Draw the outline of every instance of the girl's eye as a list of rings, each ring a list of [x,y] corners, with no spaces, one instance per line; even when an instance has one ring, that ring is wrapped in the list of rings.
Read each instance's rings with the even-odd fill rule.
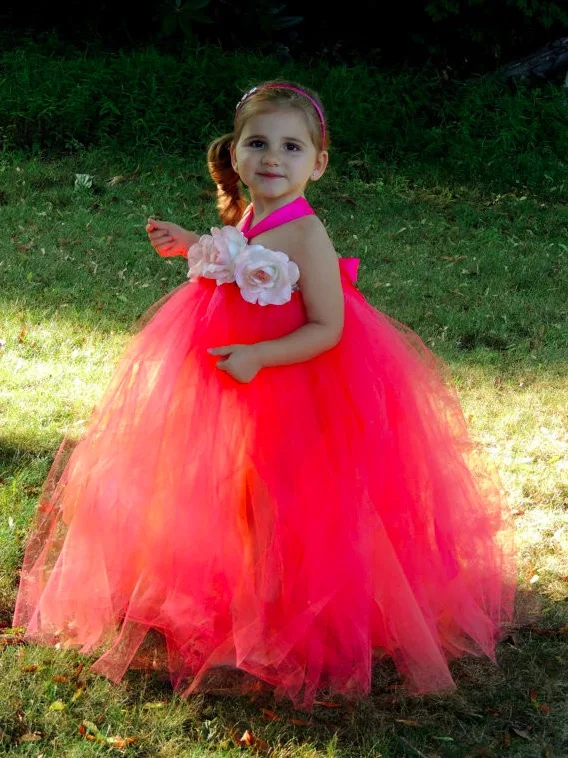
[[[254,149],[259,149],[263,148],[266,144],[264,140],[256,139],[252,139],[248,144],[248,146]],[[284,144],[287,151],[293,151],[293,152],[301,150],[300,146],[295,143],[288,142]]]

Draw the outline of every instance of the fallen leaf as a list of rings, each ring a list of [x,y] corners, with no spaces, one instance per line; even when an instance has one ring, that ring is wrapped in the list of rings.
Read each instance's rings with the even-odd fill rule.
[[[34,732],[32,733],[27,733],[23,735],[19,738],[19,742],[34,742],[42,740],[42,734],[39,732]]]
[[[108,187],[109,186],[115,186],[125,180],[126,177],[122,175],[117,175],[113,177],[107,182]]]
[[[135,742],[137,738],[130,737],[124,738],[118,735],[106,739],[107,744],[111,747],[116,748],[122,749]]]
[[[252,733],[250,733],[248,729],[243,734],[241,738],[240,737],[239,742],[247,746],[251,746],[252,745],[255,738],[253,737]]]
[[[22,668],[22,672],[30,673],[31,672],[35,672],[39,670],[39,665],[30,665]]]
[[[93,183],[94,176],[89,174],[75,174],[76,179],[74,185],[75,190],[78,190],[86,188],[91,188]]]
[[[52,677],[52,681],[60,683],[67,683],[68,681],[68,677],[66,676],[55,675]]]
[[[537,703],[538,692],[534,689],[531,689],[529,694],[530,696],[530,700],[533,705],[536,705]]]
[[[148,702],[143,705],[143,709],[153,710],[156,709],[160,709],[164,707],[165,703],[161,701],[158,701],[154,702]]]
[[[316,700],[313,704],[328,708],[340,708],[342,704],[331,701],[320,701]]]
[[[27,327],[25,323],[23,323],[20,330],[18,337],[18,341],[19,343],[23,343],[25,339],[27,332]]]
[[[514,726],[511,726],[511,730],[517,735],[527,740],[531,740],[531,736],[527,729],[522,728],[518,728]]]
[[[49,708],[50,711],[61,711],[65,710],[66,707],[64,703],[60,700],[55,700],[57,701],[52,702]]]
[[[280,721],[282,720],[277,714],[272,711],[268,709],[263,708],[262,711],[265,717],[270,720],[275,721]]]
[[[291,719],[287,719],[287,722],[294,725],[299,726],[313,726],[312,722],[294,718],[289,718]]]
[[[544,703],[539,705],[539,710],[546,715],[549,715],[550,713],[550,707],[546,704]]]
[[[509,731],[505,731],[503,737],[503,743],[505,747],[509,747],[511,743],[511,738],[510,733]]]
[[[260,750],[268,750],[269,746],[267,742],[256,737],[248,730],[246,730],[238,741],[238,745],[246,747],[253,747]]]
[[[408,726],[417,727],[420,725],[417,721],[409,719],[395,719],[396,723],[400,723]]]
[[[84,691],[84,687],[79,687],[74,693],[71,699],[71,702],[76,702],[82,695]]]

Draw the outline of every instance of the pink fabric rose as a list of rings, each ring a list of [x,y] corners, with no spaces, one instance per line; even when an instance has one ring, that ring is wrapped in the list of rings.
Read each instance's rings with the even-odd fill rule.
[[[292,287],[298,281],[300,273],[297,265],[284,253],[267,249],[261,245],[248,246],[238,256],[235,261],[235,279],[241,291],[242,297],[248,302],[263,305],[282,305],[291,299]]]
[[[192,282],[201,277],[215,279],[218,285],[235,281],[235,258],[247,247],[247,240],[239,230],[231,226],[226,226],[221,229],[211,228],[211,235],[203,235],[198,242],[191,246],[188,251],[188,261],[189,267],[188,276]]]

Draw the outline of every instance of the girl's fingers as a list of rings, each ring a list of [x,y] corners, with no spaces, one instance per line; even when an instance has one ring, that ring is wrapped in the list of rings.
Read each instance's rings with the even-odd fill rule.
[[[165,222],[157,221],[153,219],[148,219],[146,227],[147,232],[155,231],[164,231],[168,232],[170,228],[170,222]]]
[[[212,355],[223,356],[227,356],[231,354],[234,350],[234,346],[230,345],[228,346],[222,346],[211,348],[209,348],[207,352]]]
[[[153,239],[159,238],[163,236],[168,237],[166,236],[171,236],[169,231],[165,229],[156,229],[149,232],[149,236]]]
[[[150,235],[151,244],[155,245],[168,244],[173,242],[173,238],[167,234],[161,234],[157,235]]]

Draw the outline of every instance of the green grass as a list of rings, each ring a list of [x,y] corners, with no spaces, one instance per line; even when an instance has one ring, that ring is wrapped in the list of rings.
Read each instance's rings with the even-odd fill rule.
[[[568,153],[568,109],[562,88],[548,82],[537,88],[507,87],[492,75],[463,81],[431,66],[384,71],[364,64],[330,66],[320,59],[283,62],[277,57],[244,51],[226,52],[213,45],[189,48],[176,57],[151,48],[114,54],[71,49],[51,38],[40,43],[24,40],[19,48],[0,52],[0,140],[10,149],[21,149],[36,155],[45,151],[63,153],[103,146],[145,151],[150,148],[184,156],[190,151],[201,154],[212,137],[231,130],[234,108],[243,91],[264,80],[278,78],[297,80],[319,91],[325,105],[333,147],[348,172],[377,177],[377,162],[408,166],[415,172],[420,165],[466,181],[492,181],[503,186],[559,187],[566,182],[566,157]]]
[[[489,189],[400,172],[364,179],[360,170],[346,176],[332,169],[310,196],[341,254],[362,256],[360,288],[377,307],[411,327],[449,364],[471,427],[499,469],[517,521],[521,596],[518,621],[498,650],[498,666],[477,659],[452,664],[459,690],[445,697],[408,698],[390,664],[377,666],[371,698],[336,709],[320,706],[308,717],[267,696],[232,698],[198,696],[185,703],[159,675],[130,672],[119,687],[77,668],[80,658],[75,653],[18,645],[18,636],[6,632],[0,642],[0,754],[19,756],[81,756],[121,752],[126,755],[175,757],[242,754],[236,740],[247,730],[268,744],[276,758],[339,756],[448,756],[563,756],[568,754],[568,687],[565,674],[568,651],[568,393],[566,378],[568,347],[567,263],[568,249],[566,191],[557,184],[533,193],[524,188],[501,195]],[[63,434],[79,435],[139,317],[150,304],[185,279],[184,261],[159,259],[146,240],[144,221],[151,213],[202,232],[217,222],[212,193],[201,161],[150,154],[133,158],[95,150],[53,161],[5,156],[0,168],[0,425],[0,622],[10,625],[24,541],[40,488]],[[74,190],[76,172],[95,176],[92,189]],[[117,735],[135,740],[122,748],[106,739]]]

